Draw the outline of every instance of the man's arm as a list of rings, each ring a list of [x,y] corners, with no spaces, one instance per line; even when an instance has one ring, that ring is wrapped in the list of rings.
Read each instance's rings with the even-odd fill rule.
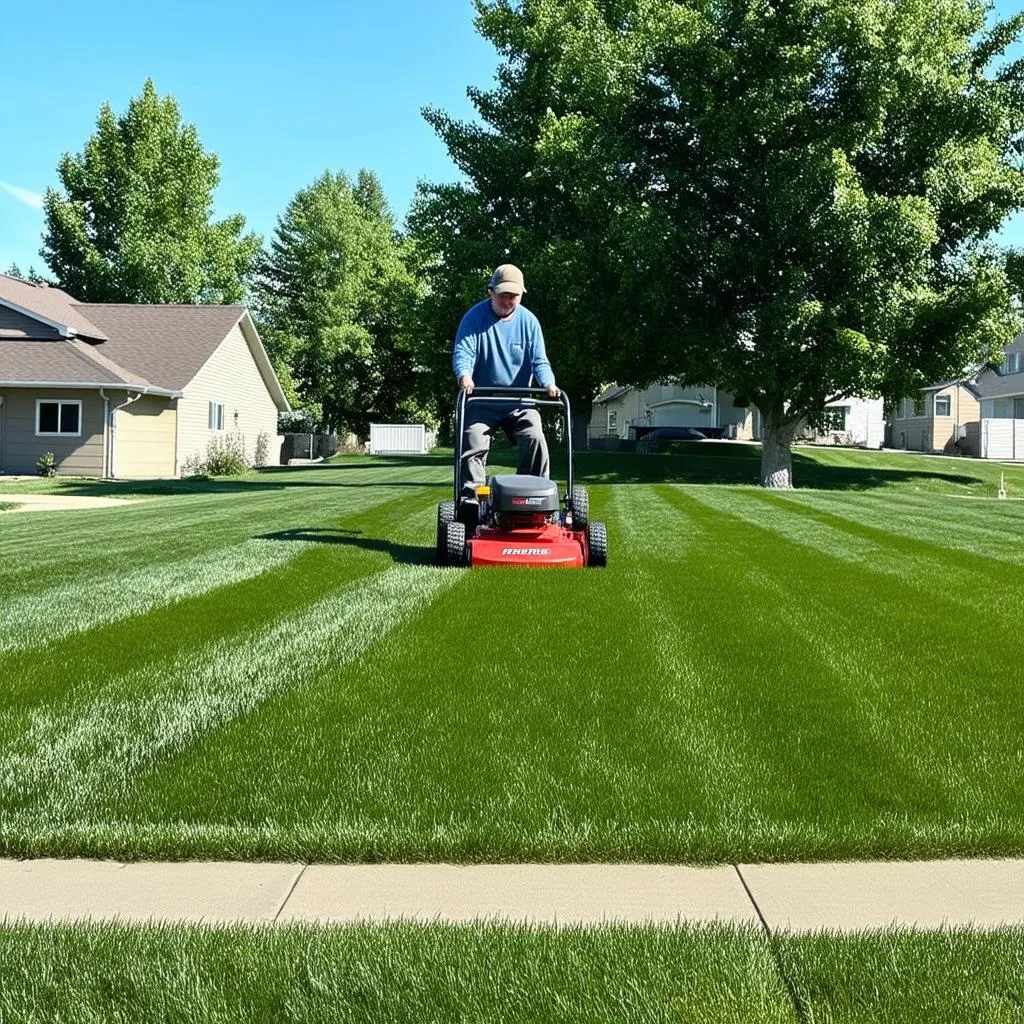
[[[456,336],[453,351],[452,367],[460,387],[468,393],[472,393],[474,386],[472,375],[477,360],[479,337],[469,322],[470,318],[468,311],[460,323]]]
[[[553,398],[558,396],[560,392],[555,382],[554,373],[548,360],[542,330],[538,321],[534,320],[534,330],[531,333],[531,363],[532,373],[539,386],[546,388],[549,396]]]

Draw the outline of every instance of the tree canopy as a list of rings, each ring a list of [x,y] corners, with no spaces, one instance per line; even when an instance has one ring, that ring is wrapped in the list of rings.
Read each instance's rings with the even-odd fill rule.
[[[161,98],[149,79],[140,96],[131,99],[127,112],[118,118],[105,102],[99,113],[96,132],[79,155],[65,154],[57,168],[63,190],[47,189],[44,201],[46,228],[42,255],[62,288],[84,302],[195,303],[231,303],[240,301],[261,241],[255,234],[243,234],[245,219],[240,213],[213,222],[213,194],[220,180],[218,156],[203,149],[194,126],[182,123],[177,102],[170,96]]]
[[[407,257],[379,182],[372,172],[361,170],[354,185],[345,174],[328,172],[295,195],[278,221],[269,250],[261,261],[254,291],[255,315],[272,359],[301,402],[330,425],[365,435],[372,416],[390,420],[404,414],[418,415],[412,346],[416,285],[407,267]]]
[[[820,421],[827,401],[851,395],[903,394],[992,356],[1019,330],[1007,279],[1006,256],[990,240],[1008,214],[1024,205],[1024,67],[1020,61],[999,66],[1002,53],[1020,36],[1024,15],[992,25],[990,5],[974,0],[496,0],[477,0],[477,26],[504,58],[493,91],[470,91],[484,125],[459,123],[438,110],[425,112],[468,180],[462,185],[423,190],[418,201],[418,223],[445,224],[464,254],[484,240],[527,270],[532,308],[541,315],[558,374],[582,392],[606,379],[639,385],[661,377],[717,385],[760,408],[764,431],[763,484],[791,485],[790,442],[801,419]]]

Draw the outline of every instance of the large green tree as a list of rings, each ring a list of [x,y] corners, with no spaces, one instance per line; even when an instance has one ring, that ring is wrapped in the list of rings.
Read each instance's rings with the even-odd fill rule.
[[[423,418],[412,340],[417,288],[409,269],[406,245],[399,236],[377,177],[363,169],[353,184],[344,173],[326,173],[310,186],[299,191],[279,218],[271,244],[260,265],[254,292],[255,312],[271,358],[293,384],[302,404],[315,410],[325,425],[366,436],[371,419]]]
[[[240,301],[261,243],[258,236],[244,233],[245,218],[240,213],[213,222],[213,194],[220,180],[218,156],[203,149],[194,126],[182,123],[178,106],[172,96],[160,97],[150,79],[119,118],[105,102],[100,111],[96,131],[79,155],[65,154],[57,168],[63,189],[47,189],[44,201],[46,232],[41,253],[62,288],[85,302],[178,303],[231,303]]]
[[[989,3],[961,0],[477,0],[477,28],[503,55],[495,90],[471,93],[484,125],[459,123],[434,110],[427,113],[467,178],[465,185],[424,195],[420,203],[472,210],[467,230],[486,238],[489,227],[538,277],[558,355],[581,386],[608,378],[638,384],[663,376],[718,385],[759,407],[764,431],[762,483],[789,487],[792,479],[791,439],[802,419],[819,420],[828,401],[853,394],[900,394],[990,357],[1018,330],[1006,276],[1006,256],[989,239],[1009,213],[1024,205],[1021,134],[1024,129],[1024,75],[1020,61],[1000,66],[1000,55],[1019,37],[1024,15],[993,26]]]

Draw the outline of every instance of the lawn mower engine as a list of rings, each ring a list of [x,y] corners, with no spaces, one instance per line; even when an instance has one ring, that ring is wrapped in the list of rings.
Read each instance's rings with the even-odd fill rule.
[[[523,565],[542,565],[566,567],[582,567],[587,564],[585,533],[568,528],[560,513],[557,483],[543,477],[524,475],[502,475],[490,477],[487,488],[482,488],[480,522],[476,530],[466,541],[472,566]]]

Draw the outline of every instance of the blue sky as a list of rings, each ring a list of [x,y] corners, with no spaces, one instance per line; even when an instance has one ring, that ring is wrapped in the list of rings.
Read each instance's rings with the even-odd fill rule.
[[[172,6],[96,0],[86,4],[57,0],[46,4],[46,29],[34,4],[4,5],[4,37],[26,43],[5,48],[3,87],[0,91],[0,273],[14,260],[25,270],[33,262],[40,271],[42,212],[32,205],[48,185],[57,185],[56,167],[64,152],[81,152],[105,99],[119,115],[151,76],[159,93],[176,97],[184,120],[195,124],[203,146],[221,158],[221,183],[215,195],[217,216],[243,212],[250,228],[268,238],[290,198],[327,169],[355,174],[362,166],[377,172],[397,219],[406,215],[418,178],[447,182],[459,176],[444,146],[419,113],[422,106],[437,106],[467,120],[475,113],[466,95],[467,85],[490,86],[499,61],[495,49],[475,33],[470,0],[442,0],[436,3],[293,0],[286,4],[257,0],[181,0]]]
[[[220,155],[222,180],[215,197],[217,216],[244,212],[249,228],[269,238],[289,199],[326,169],[355,174],[362,166],[377,172],[398,221],[406,215],[418,179],[450,182],[459,176],[444,147],[420,115],[421,106],[437,106],[464,120],[475,114],[466,96],[467,85],[490,87],[499,61],[495,50],[475,33],[470,0],[444,0],[431,4],[389,0],[366,3],[353,0],[292,0],[288,5],[261,0],[183,0],[164,8],[119,0],[93,0],[90,4],[54,0],[46,5],[46,29],[34,4],[7,5],[3,18],[6,38],[26,44],[4,48],[4,85],[0,93],[0,273],[13,261],[45,271],[39,252],[43,219],[38,204],[45,187],[57,184],[56,167],[63,152],[80,152],[95,126],[96,114],[105,99],[120,114],[150,76],[160,93],[176,97],[185,120],[195,124],[204,147]],[[1017,217],[1004,233],[1005,241],[1024,246],[1024,216]],[[1021,8],[1019,0],[1000,0],[996,7],[1004,17]]]

